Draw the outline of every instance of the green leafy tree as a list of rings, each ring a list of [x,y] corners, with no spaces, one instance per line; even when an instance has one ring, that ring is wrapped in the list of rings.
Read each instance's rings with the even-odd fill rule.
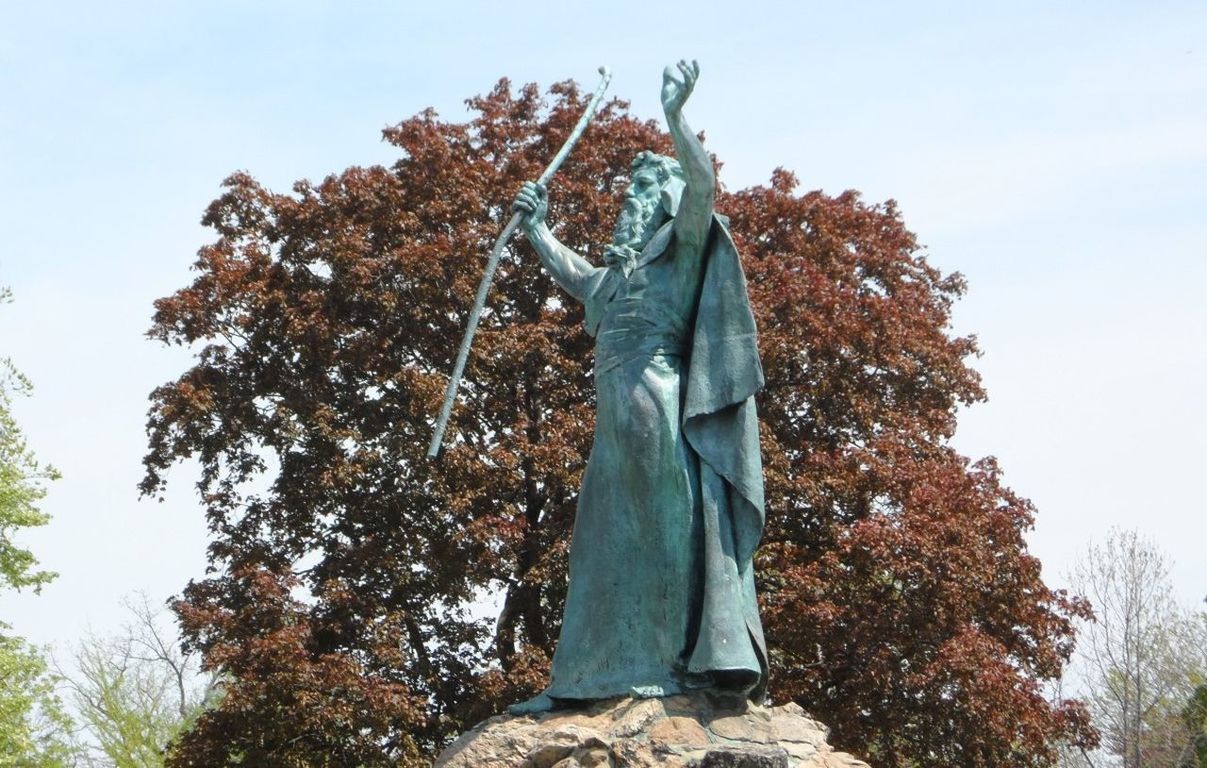
[[[37,569],[38,562],[33,553],[17,544],[13,536],[23,529],[45,525],[51,518],[36,505],[46,494],[45,483],[59,476],[53,467],[39,463],[30,449],[10,410],[13,395],[27,395],[31,388],[29,380],[17,370],[7,357],[0,360],[0,588],[32,588],[35,592],[55,577],[55,573]],[[0,303],[8,301],[11,295],[7,289],[0,289]]]
[[[1090,545],[1071,576],[1074,587],[1092,602],[1095,616],[1085,626],[1075,668],[1096,726],[1101,731],[1103,751],[1098,763],[1114,757],[1123,768],[1180,768],[1195,752],[1194,706],[1197,687],[1207,678],[1207,612],[1186,610],[1174,599],[1168,560],[1156,546],[1137,531],[1115,529],[1101,543]]]
[[[77,645],[72,672],[61,672],[83,732],[82,760],[88,764],[110,768],[161,768],[169,745],[218,695],[214,676],[199,674],[196,658],[182,651],[173,632],[164,626],[162,611],[153,608],[144,594],[125,603],[131,619],[116,637],[87,637]]]
[[[1190,738],[1190,748],[1181,768],[1207,768],[1207,684],[1200,684],[1194,691],[1181,714],[1185,726]]]
[[[55,677],[49,673],[47,662],[40,652],[21,638],[11,635],[9,626],[0,621],[0,766],[51,768],[67,765],[72,753],[68,737],[70,724],[55,692]],[[36,506],[46,493],[46,483],[58,477],[54,469],[37,461],[11,413],[12,396],[28,394],[31,383],[5,358],[0,360],[0,589],[32,589],[36,592],[55,577],[55,573],[37,569],[38,561],[31,551],[17,544],[16,537],[22,530],[47,524],[50,517]],[[7,302],[11,296],[7,289],[0,289],[0,303]]]
[[[48,669],[47,663],[41,652],[20,638],[0,633],[0,766],[26,768],[55,768],[72,765],[76,752],[71,739],[71,723],[56,692],[57,679]]]

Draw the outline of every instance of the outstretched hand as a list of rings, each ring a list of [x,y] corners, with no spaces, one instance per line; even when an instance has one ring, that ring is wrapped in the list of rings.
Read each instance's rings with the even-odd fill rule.
[[[694,60],[689,64],[684,60],[680,60],[677,65],[669,65],[664,69],[661,96],[664,109],[668,116],[678,115],[691,93],[699,76],[700,69],[698,63]]]

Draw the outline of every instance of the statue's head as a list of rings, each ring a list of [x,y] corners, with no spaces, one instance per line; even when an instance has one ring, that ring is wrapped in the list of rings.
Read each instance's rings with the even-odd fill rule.
[[[646,151],[638,154],[631,165],[631,182],[625,194],[624,206],[618,218],[614,231],[614,244],[639,249],[645,245],[661,225],[675,215],[685,183],[681,165],[673,158]]]

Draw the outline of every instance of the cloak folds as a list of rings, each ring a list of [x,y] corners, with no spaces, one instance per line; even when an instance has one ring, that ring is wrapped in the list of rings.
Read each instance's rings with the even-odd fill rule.
[[[703,604],[699,634],[688,671],[726,669],[727,648],[751,641],[762,669],[750,697],[761,698],[767,683],[767,653],[755,596],[753,560],[765,523],[764,490],[755,396],[765,383],[757,348],[757,331],[738,254],[724,219],[715,215],[706,250],[705,272],[691,339],[682,416],[684,436],[699,459],[705,520]],[[733,637],[728,623],[714,619],[719,614],[735,605],[741,606],[748,638]],[[711,519],[709,510],[717,511],[717,520]]]

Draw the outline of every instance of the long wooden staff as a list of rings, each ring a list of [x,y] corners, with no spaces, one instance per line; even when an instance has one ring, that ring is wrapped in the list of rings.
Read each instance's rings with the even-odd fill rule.
[[[428,458],[435,458],[439,453],[444,434],[463,375],[469,352],[491,284],[502,254],[503,249],[523,218],[523,214],[516,212],[496,240],[490,253],[465,332],[446,391],[443,403],[427,453]],[[608,67],[602,66],[598,70],[602,78],[586,108],[567,140],[539,178],[537,183],[544,184],[554,175],[579,139],[596,111],[612,76]]]

